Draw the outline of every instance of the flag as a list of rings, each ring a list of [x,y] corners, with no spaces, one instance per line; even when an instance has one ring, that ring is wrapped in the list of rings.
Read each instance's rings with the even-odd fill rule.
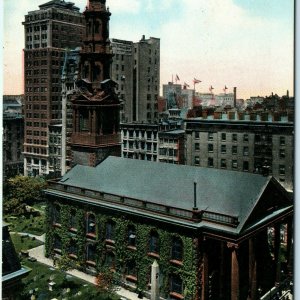
[[[180,79],[178,75],[176,74],[175,80],[178,81],[180,81]]]
[[[189,87],[189,85],[188,84],[184,82],[184,86]]]
[[[210,91],[211,93],[214,88],[211,86],[210,85],[209,91]]]
[[[193,83],[196,84],[201,82],[201,81],[195,78],[194,77]]]
[[[225,84],[225,88],[222,90],[226,93],[227,88],[228,89],[226,85]]]

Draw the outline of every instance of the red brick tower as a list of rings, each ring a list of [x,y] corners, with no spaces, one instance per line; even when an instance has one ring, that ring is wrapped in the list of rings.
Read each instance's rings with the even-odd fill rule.
[[[81,73],[81,77],[88,80],[93,83],[93,87],[97,87],[98,83],[106,79],[110,78],[110,70],[113,56],[109,39],[109,20],[111,14],[106,7],[105,0],[90,0],[84,13],[86,24],[86,33],[83,42],[80,67]]]
[[[80,72],[76,92],[72,97],[73,113],[73,130],[71,142],[73,164],[80,164],[94,166],[109,155],[120,156],[121,150],[119,128],[119,117],[120,103],[114,89],[116,84],[110,78],[110,70],[113,56],[110,45],[109,36],[109,20],[111,14],[106,7],[106,0],[90,0],[84,13],[86,24],[86,31],[80,55]]]

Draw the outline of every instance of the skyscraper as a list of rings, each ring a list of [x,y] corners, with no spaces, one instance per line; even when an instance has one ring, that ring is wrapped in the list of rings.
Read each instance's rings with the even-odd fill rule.
[[[135,42],[115,39],[112,39],[112,47],[114,56],[112,66],[112,79],[118,83],[117,91],[123,104],[121,111],[121,121],[126,123],[137,122],[143,122],[152,123],[158,119],[158,102],[160,75],[160,39],[152,37],[146,40],[144,35],[139,42]]]
[[[80,46],[83,32],[85,28],[84,19],[78,8],[71,2],[67,2],[60,0],[53,0],[39,6],[39,10],[31,11],[26,15],[23,23],[25,31],[24,64],[24,83],[25,87],[24,114],[25,127],[24,138],[24,174],[29,176],[46,175],[51,173],[49,155],[49,126],[56,124],[61,123],[61,112],[62,108],[61,99],[61,73],[63,64],[65,49],[73,49]]]

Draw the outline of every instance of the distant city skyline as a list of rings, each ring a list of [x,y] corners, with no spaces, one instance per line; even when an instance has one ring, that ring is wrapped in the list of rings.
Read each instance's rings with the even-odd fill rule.
[[[289,89],[289,94],[294,95],[294,1],[278,0],[275,5],[273,0],[217,0],[213,1],[197,0],[139,0],[124,1],[120,0],[106,0],[112,14],[110,22],[110,38],[115,38],[134,41],[140,40],[143,34],[147,38],[151,36],[161,38],[161,85],[166,84],[178,75],[180,84],[188,83],[192,89],[192,81],[195,77],[203,82],[195,86],[197,92],[209,92],[209,88],[212,84],[215,93],[222,93],[225,84],[228,88],[228,93],[233,91],[233,87],[237,86],[237,97],[246,99],[252,96],[264,96],[276,93],[281,96]],[[3,56],[3,71],[4,75],[3,94],[23,94],[23,67],[22,50],[24,46],[24,31],[22,23],[28,11],[37,10],[39,6],[48,0],[5,0],[3,4],[4,13]],[[74,0],[75,5],[79,7],[82,13],[88,0]]]

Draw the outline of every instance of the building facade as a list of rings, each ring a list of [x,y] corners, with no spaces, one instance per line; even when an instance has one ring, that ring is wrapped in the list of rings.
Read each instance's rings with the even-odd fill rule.
[[[75,166],[61,180],[50,182],[46,194],[48,203],[47,210],[47,230],[45,242],[46,256],[55,259],[65,258],[70,260],[82,271],[95,275],[105,270],[113,271],[126,287],[141,291],[148,298],[157,285],[156,298],[169,299],[210,299],[221,300],[258,299],[260,290],[263,294],[276,285],[280,285],[282,264],[278,258],[282,256],[280,244],[280,227],[286,223],[291,231],[293,207],[287,193],[274,178],[261,176],[256,174],[240,173],[238,177],[234,172],[168,164],[156,164],[145,161],[113,157],[109,157],[96,167]],[[267,237],[269,227],[275,228],[275,241],[271,252]],[[291,232],[289,230],[287,252],[291,249]],[[152,273],[153,262],[156,267],[156,273]],[[289,255],[285,258],[290,263]]]
[[[147,40],[144,35],[141,40],[134,44],[134,64],[133,77],[134,81],[133,92],[133,121],[138,122],[145,122],[152,123],[158,120],[158,104],[157,102],[159,94],[160,74],[160,39],[158,38],[151,37]]]
[[[158,136],[159,132],[163,131],[167,131],[173,129],[177,129],[181,127],[181,123],[176,121],[171,121],[167,122],[163,122],[159,124],[135,123],[122,123],[120,126],[121,130],[121,134],[122,146],[121,156],[125,158],[131,158],[143,160],[154,161],[158,161],[159,153],[159,140]]]
[[[4,179],[18,175],[22,175],[24,170],[23,148],[24,134],[24,118],[22,112],[13,111],[9,111],[3,112],[3,146],[2,150],[3,156],[3,179]],[[21,104],[19,107],[21,108]]]
[[[175,164],[185,164],[185,131],[180,129],[176,130],[166,131],[163,131],[158,133],[159,139],[159,145],[158,160],[159,162],[163,162]]]
[[[189,119],[185,120],[186,139],[186,164],[189,165],[254,173],[274,176],[287,190],[293,191],[293,183],[294,139],[294,124],[290,122],[268,121],[268,116],[265,116],[265,121],[257,120],[252,115],[253,121],[240,120],[236,120],[234,111],[229,117],[234,119],[221,120],[221,114],[215,113],[215,119]]]
[[[24,98],[24,120],[25,124],[24,141],[24,174],[32,176],[49,174],[50,170],[49,157],[49,126],[53,123],[61,122],[62,101],[61,96],[61,78],[65,52],[65,48],[74,49],[79,46],[81,41],[83,32],[85,28],[83,17],[78,8],[72,3],[59,0],[54,0],[41,5],[38,10],[28,12],[23,23],[25,35],[24,60],[24,81],[25,87]]]
[[[158,120],[158,101],[160,77],[160,39],[152,37],[146,39],[144,35],[139,42],[135,42],[116,39],[111,39],[112,50],[114,55],[112,65],[112,79],[118,83],[117,92],[122,102],[121,113],[121,121],[124,123],[139,122],[145,122],[152,123]]]
[[[116,39],[111,39],[112,50],[114,55],[112,65],[111,77],[118,85],[116,88],[116,92],[118,93],[120,100],[122,104],[121,106],[120,117],[121,122],[129,123],[133,121],[133,87],[135,84],[133,80],[134,58],[134,45],[132,41],[128,41]]]

